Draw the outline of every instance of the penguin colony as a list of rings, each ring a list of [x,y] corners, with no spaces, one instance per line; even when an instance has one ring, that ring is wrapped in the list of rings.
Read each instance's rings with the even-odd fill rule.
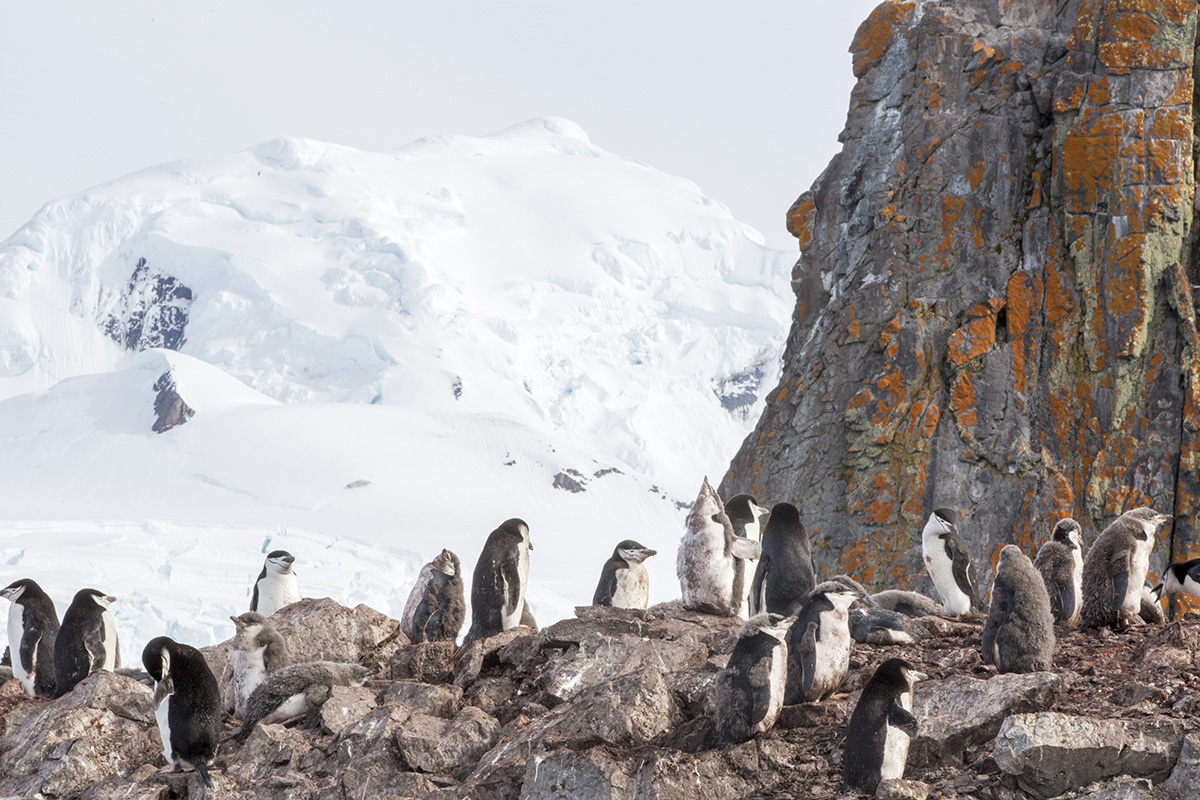
[[[727,665],[716,680],[714,703],[719,743],[744,742],[771,729],[785,704],[822,702],[842,688],[854,644],[900,644],[914,641],[906,619],[933,614],[974,615],[979,607],[975,568],[953,509],[935,508],[921,532],[923,560],[941,603],[915,591],[887,590],[871,595],[849,575],[817,583],[809,539],[795,505],[779,502],[768,512],[750,495],[739,495],[725,506],[706,478],[688,517],[676,562],[685,608],[717,614],[747,616]],[[291,664],[286,643],[268,617],[301,597],[292,554],[280,550],[269,553],[252,587],[250,611],[230,618],[236,629],[229,662],[220,684],[197,649],[161,635],[145,645],[141,661],[154,685],[154,706],[167,768],[193,768],[208,788],[220,738],[222,710],[241,719],[240,740],[260,724],[311,719],[337,686],[362,686],[371,675],[362,665],[321,661]],[[1200,559],[1170,565],[1153,588],[1145,581],[1155,537],[1172,518],[1146,507],[1125,512],[1102,532],[1084,559],[1081,526],[1071,518],[1060,521],[1033,561],[1014,544],[1001,549],[980,645],[982,659],[1002,672],[1027,672],[1052,668],[1056,624],[1122,628],[1156,612],[1162,596],[1183,593],[1200,597]],[[33,579],[22,578],[0,591],[10,602],[8,629],[14,675],[29,696],[54,697],[68,693],[94,670],[118,670],[121,656],[110,606],[117,598],[92,588],[79,590],[59,623],[54,604]],[[912,713],[914,683],[925,677],[902,658],[882,662],[863,690],[846,730],[843,775],[848,788],[872,793],[882,780],[903,777],[909,744],[918,724]],[[472,624],[460,647],[519,625],[536,625],[526,598],[532,545],[528,524],[513,517],[489,534],[474,570],[471,589]],[[456,641],[466,613],[459,557],[445,549],[421,571],[406,604],[399,628],[411,641]],[[656,552],[631,539],[619,542],[602,568],[592,604],[645,610],[649,599],[649,577],[642,563]]]

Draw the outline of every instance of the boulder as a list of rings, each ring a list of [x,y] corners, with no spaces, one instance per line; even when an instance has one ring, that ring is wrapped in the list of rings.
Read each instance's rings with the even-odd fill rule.
[[[473,706],[466,706],[450,721],[423,714],[414,714],[398,733],[396,739],[402,759],[412,769],[423,772],[440,774],[453,773],[464,768],[473,768],[482,756],[496,744],[500,734],[500,724],[494,718]]]
[[[1160,796],[1155,790],[1152,784],[1149,780],[1143,778],[1134,780],[1120,779],[1100,785],[1089,787],[1081,793],[1076,796],[1075,800],[1158,800]]]
[[[1116,776],[1145,777],[1157,782],[1167,778],[1179,758],[1184,730],[1182,721],[1166,718],[1137,720],[1089,718],[1054,712],[1014,715],[1005,720],[995,740],[993,757],[1003,772],[1014,777],[1022,789],[1039,798],[1050,798]]]
[[[366,687],[332,686],[328,700],[320,708],[318,716],[322,729],[328,733],[336,734],[351,725],[363,719],[377,704],[375,691]]]
[[[520,625],[490,637],[477,640],[466,646],[454,668],[454,684],[465,689],[478,679],[485,668],[494,668],[501,664],[519,664],[537,650],[537,630],[531,626]]]
[[[1195,795],[1196,787],[1200,785],[1200,733],[1189,733],[1184,739],[1177,762],[1168,779],[1161,785],[1162,795],[1170,800],[1188,800]]]
[[[276,629],[286,641],[293,663],[324,660],[346,663],[357,663],[377,667],[381,657],[376,648],[386,640],[390,643],[405,644],[392,636],[400,623],[363,604],[350,609],[329,598],[307,598],[280,609],[270,618]]]
[[[459,712],[463,703],[463,690],[455,685],[437,685],[407,681],[394,681],[384,692],[384,701],[402,703],[416,712],[445,719],[451,719]],[[482,709],[486,712],[490,713],[489,709]]]
[[[623,674],[639,671],[653,665],[670,675],[705,666],[710,650],[701,642],[688,640],[647,639],[626,635],[617,635],[610,638],[581,633],[582,642],[561,656],[548,662],[539,681],[547,695],[559,702],[568,699],[585,687],[609,680]],[[557,625],[549,628],[543,633],[552,632]]]
[[[280,724],[257,725],[246,740],[230,754],[226,767],[227,776],[238,785],[249,786],[263,786],[271,778],[300,772],[305,758],[313,750],[314,744],[311,736],[298,729],[285,727]]]
[[[633,800],[635,787],[636,763],[616,756],[606,747],[596,747],[585,751],[558,750],[534,756],[528,760],[520,796],[521,800]]]
[[[929,785],[918,781],[898,779],[882,780],[877,787],[875,795],[876,800],[925,800],[929,795]]]
[[[994,740],[1004,720],[1011,714],[1048,710],[1062,690],[1064,683],[1059,675],[1048,671],[1022,674],[1004,674],[981,680],[965,675],[954,675],[943,680],[919,682],[914,689],[913,712],[918,721],[918,732],[910,747],[907,763],[914,768],[961,764],[965,750],[985,745]]]
[[[398,648],[390,662],[390,675],[393,680],[404,680],[408,679],[431,684],[449,683],[453,678],[454,668],[452,661],[457,646],[452,642],[424,642]]]

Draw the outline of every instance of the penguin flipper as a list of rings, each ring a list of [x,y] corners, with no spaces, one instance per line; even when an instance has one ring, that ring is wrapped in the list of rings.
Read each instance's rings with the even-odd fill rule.
[[[252,612],[258,612],[258,607],[259,596],[258,587],[258,583],[256,580],[253,587],[251,602],[249,610]]]
[[[889,708],[888,715],[888,725],[899,729],[906,733],[911,739],[916,737],[918,730],[918,724],[917,720],[913,714],[902,706],[897,700],[893,700]]]
[[[1119,612],[1125,600],[1127,594],[1129,582],[1129,574],[1127,570],[1115,573],[1112,577],[1112,585],[1113,591],[1111,612],[1115,613]]]
[[[600,606],[611,606],[613,597],[617,589],[617,577],[615,568],[610,569],[608,564],[606,564],[599,581],[593,597],[592,604]]]
[[[101,626],[87,631],[83,638],[83,642],[88,659],[83,678],[95,671],[102,668],[105,662],[106,652],[103,637],[103,627]]]
[[[27,630],[20,642],[18,652],[19,662],[27,674],[33,674],[35,670],[35,660],[37,647],[42,637],[42,632],[39,630]]]
[[[208,772],[206,763],[204,759],[200,757],[196,757],[189,762],[195,769],[202,779],[206,788],[212,788],[213,785]]]
[[[1073,586],[1064,586],[1059,588],[1059,600],[1062,618],[1067,621],[1073,617],[1075,610],[1075,594]]]
[[[981,651],[981,655],[982,659],[985,664],[993,664],[993,655],[995,648],[995,641],[998,633],[999,624],[990,612],[982,632]]]
[[[500,575],[505,601],[504,606],[506,614],[516,610],[522,602],[521,593],[521,578],[518,571],[517,558],[509,558],[501,561],[500,565]]]
[[[809,622],[801,641],[800,652],[800,661],[802,669],[801,688],[804,699],[811,701],[810,693],[812,689],[816,663],[816,633],[819,627],[818,622],[814,620]]]
[[[729,546],[731,555],[735,558],[746,560],[754,560],[759,558],[761,554],[761,547],[760,543],[752,539],[742,537],[734,536]]]
[[[976,585],[974,564],[963,540],[959,534],[945,534],[944,539],[946,552],[952,563],[952,571],[956,584],[960,587],[965,587],[965,592],[969,596],[972,607],[977,604],[975,585]]]
[[[764,610],[763,585],[768,575],[771,565],[771,555],[763,553],[758,561],[752,581],[749,594],[749,605],[751,617],[760,613]]]

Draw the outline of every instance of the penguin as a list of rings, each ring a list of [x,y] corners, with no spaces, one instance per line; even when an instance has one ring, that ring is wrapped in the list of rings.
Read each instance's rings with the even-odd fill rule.
[[[412,643],[448,641],[456,641],[466,616],[465,597],[459,558],[451,551],[443,549],[440,554],[422,568],[407,600],[401,619],[400,630]]]
[[[111,672],[120,667],[119,645],[114,620],[109,607],[117,598],[88,587],[77,592],[65,613],[54,646],[54,663],[56,679],[56,696],[60,696],[70,691],[82,680],[95,671],[103,669]]]
[[[771,509],[770,516],[762,536],[762,551],[755,570],[750,590],[750,614],[757,614],[765,611],[790,616],[798,614],[816,584],[810,541],[797,507],[789,503],[778,503]]]
[[[904,659],[892,658],[881,663],[864,688],[852,714],[847,728],[844,753],[844,781],[856,791],[874,795],[881,780],[902,779],[906,764],[910,740],[917,734],[917,721],[912,712],[913,684],[928,676],[914,670],[913,665]]]
[[[676,572],[681,584],[683,606],[688,609],[724,616],[735,616],[741,607],[736,590],[736,559],[757,559],[761,551],[760,544],[752,539],[735,536],[731,522],[719,497],[705,477],[700,491],[687,519],[687,529],[681,540],[677,555]]]
[[[851,637],[855,643],[882,646],[913,643],[919,636],[907,623],[907,617],[897,612],[874,606],[859,606],[855,603],[849,611],[849,624]]]
[[[1161,582],[1153,587],[1153,592],[1157,601],[1163,597],[1183,593],[1200,599],[1200,558],[1173,563],[1164,570]],[[10,632],[10,642],[12,636]]]
[[[646,559],[657,554],[655,550],[646,547],[633,540],[626,539],[617,545],[612,555],[605,563],[592,601],[593,605],[646,610],[648,604],[649,577],[643,563]]]
[[[515,627],[521,623],[527,609],[526,598],[529,564],[529,553],[532,549],[528,525],[521,519],[513,518],[506,521],[491,533],[474,568],[471,597],[472,622],[464,641],[464,645]]]
[[[917,592],[898,590],[885,590],[871,595],[872,601],[880,608],[895,612],[908,617],[919,617],[942,614],[944,610],[943,606],[925,595]]]
[[[329,698],[333,686],[345,686],[362,687],[371,673],[361,665],[323,661],[316,661],[290,665],[273,673],[253,691],[249,699],[238,738],[244,740],[258,724],[282,723],[314,714]]]
[[[786,632],[795,619],[764,613],[751,618],[739,629],[737,641],[726,667],[717,677],[715,692],[715,715],[719,743],[740,743],[769,730],[775,723],[784,704],[787,664]]]
[[[226,692],[225,709],[244,719],[249,697],[257,686],[269,675],[290,664],[290,657],[285,641],[269,620],[255,612],[245,612],[241,615],[229,617],[235,625],[236,632],[232,642],[230,683]]]
[[[164,756],[168,765],[178,769],[190,764],[201,777],[206,787],[211,788],[212,782],[207,769],[216,756],[221,733],[221,693],[216,679],[202,654],[195,648],[161,635],[147,642],[142,654],[143,666],[155,682],[153,700]]]
[[[1050,598],[1041,575],[1027,556],[1015,545],[1009,544],[1001,550],[992,589],[990,607],[982,634],[981,648],[983,661],[995,665],[1000,673],[1026,673],[1051,669],[1055,644],[1054,621]]]
[[[1141,607],[1144,581],[1149,568],[1149,556],[1159,527],[1174,518],[1148,507],[1139,507],[1126,512],[1116,519],[1099,535],[1086,556],[1082,572],[1082,601],[1080,623],[1083,628],[1110,627],[1123,628],[1130,624],[1140,624],[1139,612]]]
[[[293,569],[295,558],[285,550],[274,550],[267,555],[263,567],[255,581],[249,610],[268,618],[280,609],[300,600],[301,596],[297,577]]]
[[[1145,623],[1160,625],[1166,623],[1166,617],[1160,604],[1161,592],[1156,592],[1156,588],[1147,579],[1144,583],[1140,599],[1139,616]]]
[[[978,603],[976,592],[977,581],[975,568],[965,542],[956,529],[957,515],[952,509],[938,508],[932,512],[923,530],[922,539],[923,560],[935,587],[943,602],[944,613],[956,616],[968,614]]]
[[[1070,624],[1077,624],[1081,610],[1083,557],[1082,550],[1082,529],[1077,521],[1065,517],[1056,524],[1050,539],[1038,551],[1034,563],[1041,576],[1048,593],[1052,611],[1055,621]]]
[[[754,497],[748,494],[739,494],[730,499],[725,505],[726,513],[732,525],[735,537],[751,540],[761,544],[763,530],[762,522],[769,514],[768,510],[758,505]],[[750,617],[749,592],[749,582],[756,569],[757,559],[734,558],[734,584],[733,595],[737,604],[736,615],[745,619]]]
[[[839,689],[848,672],[852,641],[849,629],[849,607],[857,598],[835,581],[819,584],[804,605],[787,635],[788,658],[785,703],[790,705],[801,702],[820,702]]]
[[[19,579],[0,591],[0,596],[11,601],[7,627],[13,673],[28,696],[54,697],[55,691],[54,646],[60,624],[53,601],[33,579]]]

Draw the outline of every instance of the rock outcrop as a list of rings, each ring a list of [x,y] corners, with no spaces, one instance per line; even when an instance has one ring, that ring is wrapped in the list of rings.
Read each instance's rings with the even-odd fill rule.
[[[1014,542],[1032,554],[1060,516],[1082,521],[1089,539],[1122,511],[1145,504],[1177,516],[1174,537],[1160,537],[1152,564],[1200,555],[1195,518],[1200,492],[1200,365],[1193,284],[1200,284],[1194,234],[1194,56],[1197,9],[1190,0],[1004,0],[885,0],[860,28],[851,47],[856,78],[841,151],[786,215],[802,253],[792,275],[797,300],[780,383],[723,481],[722,496],[747,490],[766,502],[790,501],[801,507],[819,567],[847,572],[870,586],[915,587],[924,582],[918,535],[921,521],[935,505],[960,509],[961,529],[984,573],[1000,543]]]

